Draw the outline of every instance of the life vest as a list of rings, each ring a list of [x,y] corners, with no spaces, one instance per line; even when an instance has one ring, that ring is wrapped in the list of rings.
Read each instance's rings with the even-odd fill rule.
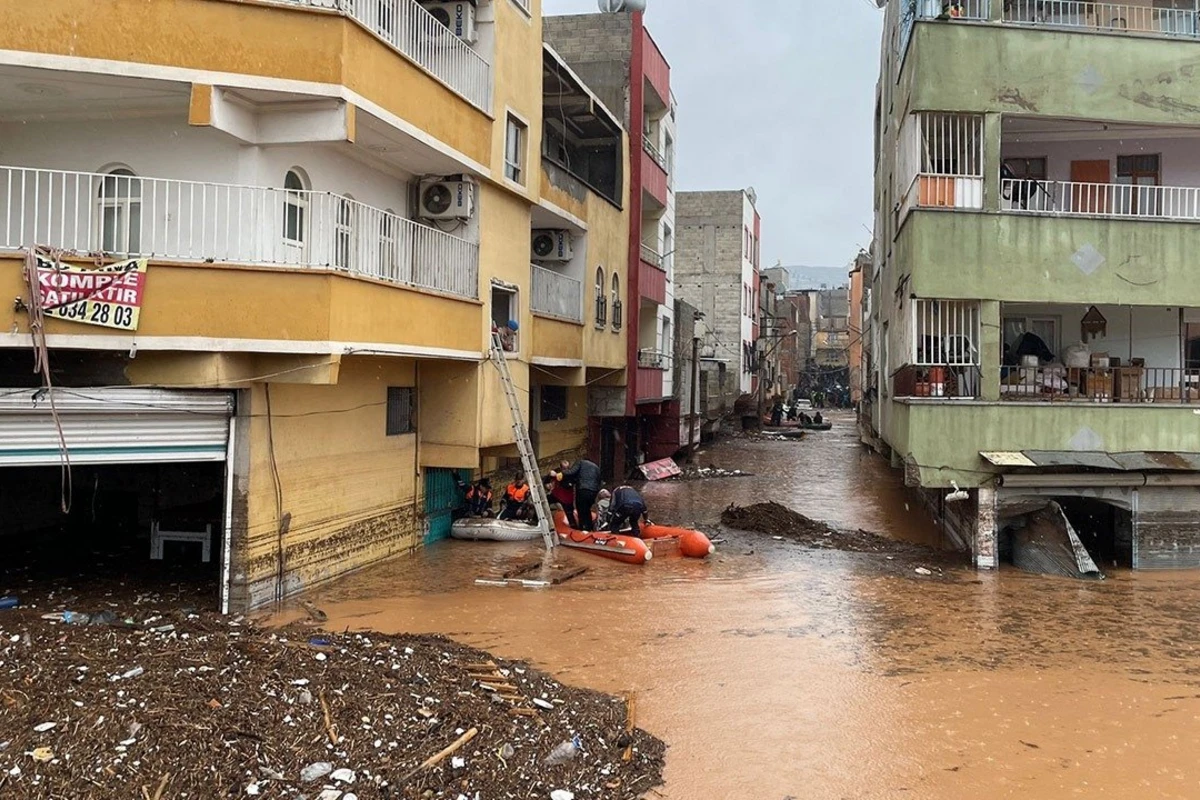
[[[529,493],[529,485],[518,487],[514,484],[509,484],[506,490],[506,496],[516,502],[522,503],[527,500]]]

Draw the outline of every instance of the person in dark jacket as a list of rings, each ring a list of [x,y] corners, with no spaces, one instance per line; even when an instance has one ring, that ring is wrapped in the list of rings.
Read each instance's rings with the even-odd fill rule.
[[[603,485],[600,466],[586,459],[581,459],[573,465],[566,461],[562,462],[561,480],[564,485],[573,488],[575,493],[575,515],[580,530],[589,531],[594,530],[592,508]]]
[[[643,520],[649,524],[647,507],[643,498],[638,491],[627,485],[622,485],[612,492],[611,509],[609,516],[609,531],[614,534],[619,533],[627,520],[633,536],[641,538],[640,524]]]

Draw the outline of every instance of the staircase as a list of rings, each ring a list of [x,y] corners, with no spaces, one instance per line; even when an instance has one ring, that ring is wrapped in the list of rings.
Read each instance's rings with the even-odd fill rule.
[[[553,550],[557,543],[557,537],[552,528],[552,516],[548,499],[519,401],[498,332],[491,336],[490,358],[493,364],[499,371],[507,402],[511,413],[514,438],[519,451],[526,479],[529,485],[537,512],[539,528],[548,551]]]

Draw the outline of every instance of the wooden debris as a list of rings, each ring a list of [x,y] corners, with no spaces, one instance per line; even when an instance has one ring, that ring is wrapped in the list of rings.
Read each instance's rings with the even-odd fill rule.
[[[431,767],[435,766],[447,757],[460,749],[474,738],[478,733],[478,729],[473,727],[467,731],[452,744],[440,751],[412,770],[401,779],[401,783],[407,782],[411,778],[418,773]]]

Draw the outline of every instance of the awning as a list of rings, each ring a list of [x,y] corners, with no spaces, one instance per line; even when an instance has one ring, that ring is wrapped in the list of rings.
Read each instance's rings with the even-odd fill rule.
[[[1094,469],[1123,472],[1154,471],[1154,470],[1200,472],[1200,453],[1162,452],[1139,451],[1118,453],[1111,453],[1095,451],[1026,451],[981,451],[979,455],[992,465],[1002,467]]]

